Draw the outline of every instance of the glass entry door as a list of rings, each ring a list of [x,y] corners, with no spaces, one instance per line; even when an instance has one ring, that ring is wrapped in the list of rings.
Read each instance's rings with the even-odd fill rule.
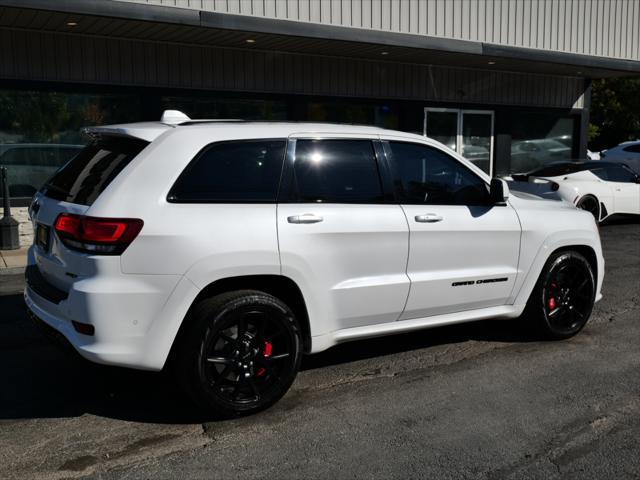
[[[462,155],[488,174],[492,175],[493,141],[493,133],[494,115],[492,111],[429,108],[425,108],[424,134],[429,137],[444,144]]]

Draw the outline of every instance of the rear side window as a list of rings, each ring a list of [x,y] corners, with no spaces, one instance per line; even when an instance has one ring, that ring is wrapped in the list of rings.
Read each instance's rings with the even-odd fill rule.
[[[608,178],[607,171],[603,168],[594,168],[590,170],[590,171],[601,179],[604,180],[608,180]]]
[[[635,145],[628,146],[623,149],[626,152],[636,153],[640,153],[640,144],[633,144]]]
[[[44,186],[44,194],[51,198],[81,205],[91,205],[116,177],[149,143],[139,139],[103,136],[97,139],[89,144],[59,170],[53,176]]]
[[[394,173],[394,181],[402,203],[411,204],[442,205],[486,205],[489,201],[489,191],[486,183],[454,158],[439,150],[423,145],[400,142],[388,142],[388,148]]]
[[[636,175],[631,171],[621,166],[617,167],[615,166],[611,166],[605,168],[608,181],[617,182],[630,183],[634,183],[636,180]]]
[[[293,170],[293,193],[295,201],[321,203],[382,203],[383,194],[375,155],[372,142],[368,140],[296,140],[295,160]]]
[[[212,144],[199,153],[180,176],[169,193],[168,201],[175,203],[266,203],[275,202],[283,163],[286,143],[284,140],[268,140],[235,141],[216,143]]]

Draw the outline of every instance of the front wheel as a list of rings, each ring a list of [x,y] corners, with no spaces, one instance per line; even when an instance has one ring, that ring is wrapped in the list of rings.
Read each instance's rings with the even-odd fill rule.
[[[574,336],[585,326],[591,314],[594,305],[596,289],[595,277],[591,266],[585,257],[576,251],[565,251],[553,254],[546,264],[535,288],[529,300],[526,311],[526,317],[535,323],[546,337],[554,339],[564,339]]]
[[[280,399],[293,383],[300,365],[302,353],[302,343],[300,329],[292,311],[280,300],[263,292],[244,290],[219,295],[202,301],[194,307],[186,335],[179,348],[175,370],[181,383],[196,402],[207,412],[216,417],[227,418],[254,413],[269,407]]]

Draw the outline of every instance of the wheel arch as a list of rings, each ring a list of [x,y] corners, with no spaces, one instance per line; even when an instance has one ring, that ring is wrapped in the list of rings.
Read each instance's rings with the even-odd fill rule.
[[[590,265],[593,271],[594,277],[596,280],[598,277],[598,267],[597,256],[595,250],[591,246],[587,245],[578,244],[576,245],[570,245],[559,247],[550,253],[547,260],[554,254],[566,251],[574,251],[581,254],[586,258]]]
[[[535,259],[532,263],[527,276],[524,280],[514,300],[514,304],[521,305],[524,307],[534,289],[547,262],[551,256],[559,252],[566,251],[575,251],[581,254],[586,258],[593,270],[597,285],[596,286],[597,292],[599,292],[602,279],[602,275],[600,262],[601,258],[601,251],[598,245],[591,240],[575,238],[571,239],[567,238],[562,240],[558,239],[554,241],[550,241],[551,239],[541,247]]]
[[[311,351],[311,332],[308,312],[305,300],[301,290],[295,282],[286,276],[266,274],[220,278],[203,287],[191,304],[183,320],[173,341],[169,355],[169,359],[171,359],[189,324],[193,307],[205,298],[210,298],[220,294],[237,290],[258,290],[274,296],[286,303],[293,311],[297,318],[303,335],[303,348],[305,353]]]
[[[575,201],[575,205],[577,208],[581,208],[577,206],[585,199],[590,197],[594,199],[598,206],[598,222],[603,221],[603,208],[604,204],[601,198],[597,194],[590,192],[585,193],[580,193]],[[605,209],[606,211],[606,206]]]

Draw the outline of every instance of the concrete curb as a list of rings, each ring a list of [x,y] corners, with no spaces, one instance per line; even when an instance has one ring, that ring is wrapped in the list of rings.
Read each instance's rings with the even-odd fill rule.
[[[25,267],[20,266],[22,267],[16,267],[0,268],[0,275],[11,275],[24,274],[25,268]]]

